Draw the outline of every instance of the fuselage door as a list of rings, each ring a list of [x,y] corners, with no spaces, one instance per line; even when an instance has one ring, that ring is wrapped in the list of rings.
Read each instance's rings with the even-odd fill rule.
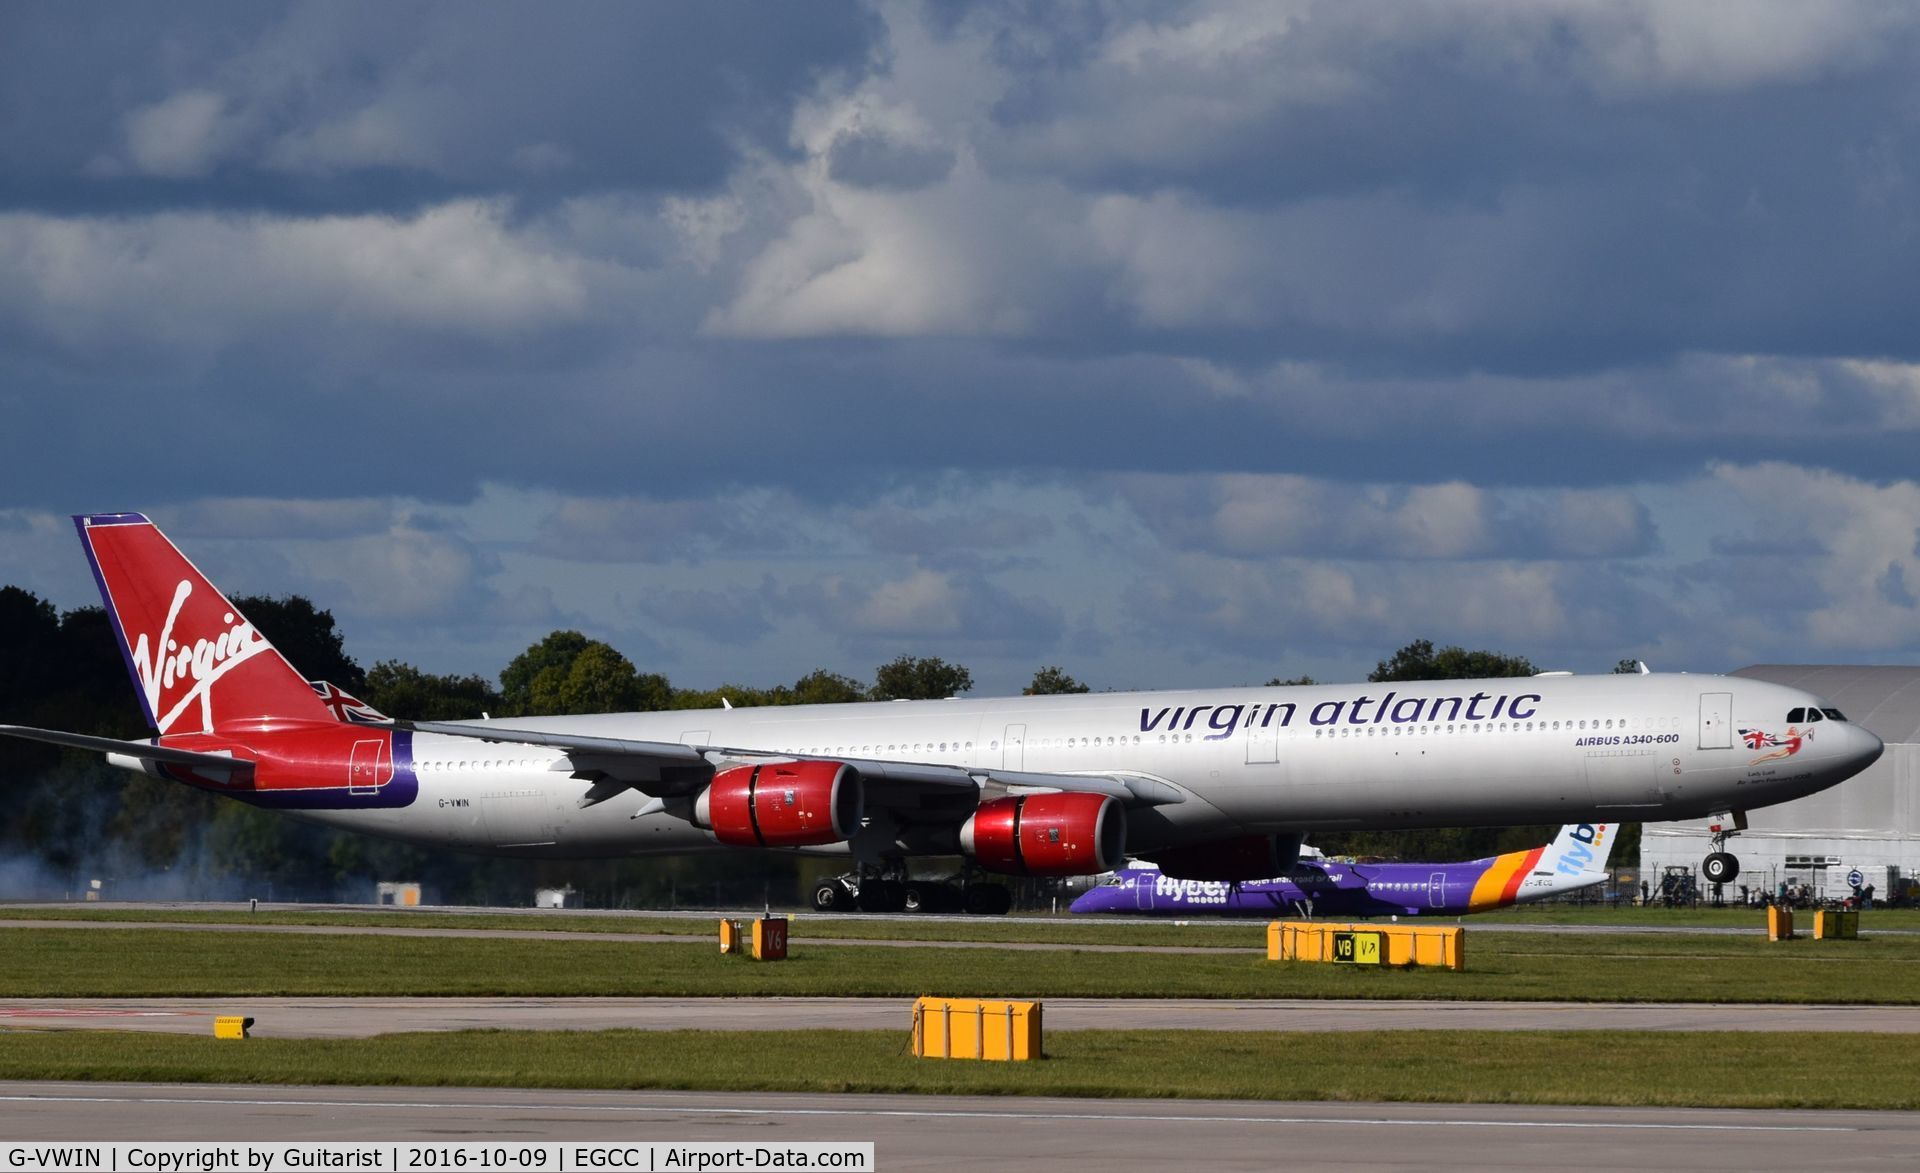
[[[1732,693],[1707,693],[1701,695],[1700,704],[1699,749],[1725,749],[1732,747],[1731,710]]]
[[[1430,907],[1438,909],[1445,906],[1445,892],[1446,874],[1442,872],[1434,872],[1430,875],[1428,896]]]
[[[1269,764],[1278,762],[1278,740],[1279,728],[1278,724],[1270,724],[1264,727],[1257,724],[1247,730],[1246,764]]]
[[[349,768],[349,793],[366,794],[376,793],[381,785],[391,777],[390,759],[385,751],[389,743],[383,739],[356,740],[351,750]]]
[[[1006,726],[1002,744],[1002,769],[1019,770],[1024,769],[1024,743],[1027,726],[1023,724],[1015,724]]]
[[[1136,907],[1141,910],[1152,910],[1154,903],[1154,894],[1158,875],[1142,873],[1134,876],[1134,883],[1136,902]]]

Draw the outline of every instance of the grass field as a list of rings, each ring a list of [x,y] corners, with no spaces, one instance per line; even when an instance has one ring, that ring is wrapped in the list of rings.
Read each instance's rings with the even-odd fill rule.
[[[1380,971],[1302,963],[1271,964],[1255,953],[1097,955],[1067,948],[1008,950],[809,945],[801,938],[787,962],[764,964],[720,956],[714,943],[634,943],[593,938],[542,940],[222,932],[217,930],[9,928],[0,932],[0,997],[283,995],[724,996],[770,995],[869,996],[1317,997],[1647,1001],[1822,1002],[1920,1004],[1920,937],[1885,937],[1854,942],[1767,942],[1758,937],[1493,933],[1468,937],[1468,971]]]
[[[187,1082],[1017,1094],[1091,1096],[1802,1108],[1920,1109],[1920,1052],[1906,1037],[1863,1034],[1674,1035],[1633,1032],[1377,1032],[1350,1034],[1111,1031],[1061,1032],[1048,1037],[1046,1060],[1017,1064],[913,1059],[903,1031],[488,1033],[397,1034],[362,1040],[222,1040],[119,1032],[0,1033],[0,1078]]]

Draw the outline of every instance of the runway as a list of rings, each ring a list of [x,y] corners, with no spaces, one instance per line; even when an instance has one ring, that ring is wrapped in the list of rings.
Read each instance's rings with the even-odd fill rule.
[[[252,1015],[257,1037],[365,1038],[389,1032],[485,1029],[582,1030],[754,1030],[826,1029],[907,1031],[911,1021],[911,999],[786,997],[722,998],[273,998],[11,999],[0,1002],[0,1030],[127,1030],[190,1034],[209,1034],[215,1014]],[[1137,1029],[1343,1032],[1381,1030],[1588,1030],[1920,1033],[1920,1006],[1522,1002],[1455,1002],[1400,1000],[1257,1000],[1060,998],[1043,1000],[1048,1031]]]
[[[1796,1167],[1828,1170],[1911,1167],[1920,1159],[1920,1112],[1812,1112],[1256,1102],[746,1093],[529,1091],[496,1089],[328,1088],[0,1082],[0,1135],[14,1142],[44,1140],[262,1141],[283,1140],[713,1140],[765,1145],[807,1140],[873,1140],[879,1169],[1005,1168],[1053,1170],[1160,1170],[1189,1166],[1202,1153],[1208,1168],[1260,1170],[1321,1165],[1349,1170],[1514,1168],[1743,1170]]]

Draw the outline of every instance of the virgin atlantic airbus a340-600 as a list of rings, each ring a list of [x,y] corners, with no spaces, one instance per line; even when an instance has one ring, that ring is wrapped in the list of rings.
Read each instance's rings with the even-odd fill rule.
[[[519,856],[583,858],[741,847],[843,855],[852,869],[840,895],[876,911],[907,903],[906,866],[916,856],[962,857],[965,875],[1090,875],[1113,870],[1127,854],[1151,859],[1168,878],[1237,882],[1286,874],[1311,830],[1661,821],[1740,813],[1832,787],[1876,760],[1882,743],[1814,695],[1766,682],[1710,675],[1640,674],[970,699],[430,722],[392,721],[296,671],[144,515],[104,513],[75,519],[154,736],[139,742],[4,725],[0,733],[104,752],[116,764],[343,828],[429,846]],[[963,905],[975,912],[1005,911],[1004,886],[969,883]],[[1730,880],[1738,865],[1716,842],[1706,878]]]

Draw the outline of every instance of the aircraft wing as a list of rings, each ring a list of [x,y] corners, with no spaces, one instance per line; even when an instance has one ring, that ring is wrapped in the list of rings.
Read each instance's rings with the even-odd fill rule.
[[[12,736],[56,745],[184,766],[190,766],[232,772],[250,770],[254,767],[250,761],[223,754],[204,753],[160,746],[144,741],[132,741],[10,725],[0,725],[0,735]]]
[[[1079,791],[1110,795],[1129,806],[1156,806],[1185,802],[1186,791],[1155,777],[1123,773],[1061,774],[918,762],[904,762],[846,756],[777,754],[759,750],[553,733],[502,725],[435,722],[395,722],[396,728],[496,742],[540,745],[561,750],[567,755],[552,768],[595,781],[582,806],[595,804],[631,788],[658,799],[695,794],[710,781],[717,767],[768,761],[827,760],[845,763],[857,770],[865,781],[870,802],[888,806],[889,796],[903,800],[928,791],[973,794],[994,783],[1012,792]]]

